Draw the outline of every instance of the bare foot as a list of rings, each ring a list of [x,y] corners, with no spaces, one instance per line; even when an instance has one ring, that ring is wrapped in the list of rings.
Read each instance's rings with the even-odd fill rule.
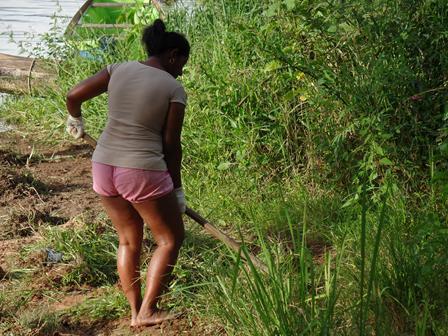
[[[138,313],[134,313],[134,311],[131,315],[131,325],[130,323],[131,328],[136,327],[137,327],[137,323]]]
[[[149,314],[139,314],[139,315],[136,320],[134,326],[139,327],[146,326],[150,326],[162,323],[162,322],[175,319],[179,317],[181,315],[179,314],[172,313],[165,311],[160,310],[156,310]]]

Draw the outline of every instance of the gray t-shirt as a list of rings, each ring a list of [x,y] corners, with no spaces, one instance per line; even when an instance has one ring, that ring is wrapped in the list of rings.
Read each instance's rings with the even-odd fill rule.
[[[162,141],[162,132],[170,102],[176,102],[186,105],[186,94],[182,85],[173,77],[165,71],[135,61],[118,64],[114,64],[107,66],[110,77],[108,88],[108,118],[106,126],[98,140],[97,146],[93,154],[92,161],[120,167],[165,171],[167,167],[164,159]]]

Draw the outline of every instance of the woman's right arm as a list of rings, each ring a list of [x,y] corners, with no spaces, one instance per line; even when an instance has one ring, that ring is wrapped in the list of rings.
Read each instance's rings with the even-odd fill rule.
[[[84,136],[84,131],[83,120],[81,114],[81,107],[82,103],[107,91],[110,78],[110,76],[106,68],[91,77],[81,82],[69,91],[66,98],[66,106],[69,113],[66,131],[76,139]]]
[[[86,101],[103,93],[107,91],[108,86],[110,78],[110,76],[106,68],[91,77],[84,80],[78,84],[68,92],[66,99],[66,103],[67,109],[70,115],[78,119],[81,115],[81,104]]]

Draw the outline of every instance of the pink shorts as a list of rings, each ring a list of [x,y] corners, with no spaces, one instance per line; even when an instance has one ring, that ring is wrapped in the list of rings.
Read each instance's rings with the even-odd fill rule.
[[[138,203],[147,200],[159,198],[169,193],[173,190],[173,185],[171,177],[167,171],[160,171],[139,169],[118,167],[113,166],[96,162],[92,162],[93,190],[101,196],[106,196],[110,197],[119,196],[133,203]]]

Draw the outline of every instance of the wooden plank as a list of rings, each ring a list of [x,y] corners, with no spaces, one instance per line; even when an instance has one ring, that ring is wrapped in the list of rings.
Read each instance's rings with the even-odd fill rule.
[[[55,72],[45,61],[36,59],[5,54],[0,54],[0,92],[13,93],[29,93],[53,85],[56,77]]]
[[[83,28],[101,28],[105,29],[116,28],[130,28],[134,25],[130,24],[102,24],[88,23],[85,23],[81,24],[77,24],[78,27]]]

